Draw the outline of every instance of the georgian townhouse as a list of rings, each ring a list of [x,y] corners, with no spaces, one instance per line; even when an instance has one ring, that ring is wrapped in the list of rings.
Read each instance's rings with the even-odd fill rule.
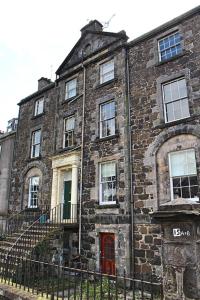
[[[130,96],[131,110],[131,121],[133,192],[133,198],[135,210],[134,218],[135,224],[135,268],[137,272],[154,270],[157,275],[162,274],[166,299],[200,299],[199,280],[199,222],[199,196],[200,139],[200,129],[199,125],[200,119],[200,81],[199,77],[200,71],[200,29],[199,6],[197,8],[169,22],[129,43]]]
[[[81,36],[56,72],[56,79],[53,83],[45,78],[40,78],[37,92],[20,101],[19,106],[19,122],[16,139],[15,152],[11,181],[11,196],[9,200],[9,210],[18,212],[49,211],[41,222],[59,223],[63,233],[56,236],[53,250],[62,251],[66,260],[80,259],[87,261],[89,268],[113,274],[126,272],[131,276],[138,276],[142,273],[148,281],[153,273],[154,282],[163,277],[163,284],[165,299],[200,299],[199,272],[200,265],[199,254],[199,162],[200,132],[199,121],[200,81],[199,77],[200,35],[199,6],[181,16],[128,43],[126,33],[122,31],[117,33],[106,32],[98,21],[94,20],[81,29]]]

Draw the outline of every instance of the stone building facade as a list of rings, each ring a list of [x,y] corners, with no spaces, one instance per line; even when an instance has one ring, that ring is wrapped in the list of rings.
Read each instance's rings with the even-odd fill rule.
[[[91,268],[100,268],[105,272],[115,273],[117,268],[122,275],[124,268],[130,275],[144,273],[148,280],[153,271],[155,279],[163,278],[165,299],[199,299],[199,269],[200,263],[198,254],[199,216],[199,133],[199,106],[200,92],[199,71],[200,39],[199,33],[200,25],[200,6],[185,14],[128,43],[125,31],[114,33],[102,31],[102,25],[97,21],[92,21],[81,29],[81,37],[56,72],[57,78],[54,84],[45,78],[40,78],[38,91],[19,102],[20,111],[11,184],[12,193],[9,204],[9,210],[34,209],[44,206],[55,207],[62,205],[64,219],[76,219],[79,226],[67,229],[64,243],[71,257],[79,254],[87,260]],[[64,213],[64,208],[70,204],[71,209]]]
[[[186,14],[129,43],[130,92],[132,137],[133,193],[135,212],[134,216],[135,224],[135,263],[136,273],[154,269],[156,275],[163,274],[166,299],[199,299],[199,261],[195,253],[198,249],[199,203],[199,148],[200,144],[199,135],[199,114],[200,92],[199,69],[200,42],[199,33],[200,25],[199,8]]]
[[[0,133],[0,229],[1,229],[5,226],[5,222],[8,215],[8,201],[10,193],[10,180],[13,157],[16,131],[13,131],[4,133]]]

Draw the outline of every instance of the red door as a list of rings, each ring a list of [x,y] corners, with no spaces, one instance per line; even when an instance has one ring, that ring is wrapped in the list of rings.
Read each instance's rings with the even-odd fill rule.
[[[100,240],[101,252],[100,259],[101,269],[102,273],[110,274],[111,275],[115,275],[115,238],[114,234],[110,233],[101,233],[100,236]]]

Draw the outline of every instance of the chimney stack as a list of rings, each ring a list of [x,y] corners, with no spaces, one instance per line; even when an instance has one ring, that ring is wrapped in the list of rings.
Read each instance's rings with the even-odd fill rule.
[[[81,29],[81,32],[82,36],[84,32],[85,33],[87,31],[91,31],[96,32],[94,31],[98,32],[103,30],[103,26],[100,22],[96,20],[93,20],[91,21]]]
[[[49,79],[44,77],[41,77],[38,81],[38,90],[41,90],[42,89],[51,83],[53,82]]]

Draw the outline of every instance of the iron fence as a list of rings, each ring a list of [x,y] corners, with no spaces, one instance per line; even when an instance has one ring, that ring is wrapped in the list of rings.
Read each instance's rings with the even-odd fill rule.
[[[153,282],[153,275],[150,281],[145,281],[143,275],[139,278],[135,279],[127,277],[125,270],[123,276],[119,276],[117,270],[114,276],[94,271],[62,266],[13,256],[0,256],[0,278],[1,282],[7,282],[9,285],[17,287],[33,294],[39,294],[47,299],[56,300],[128,300],[132,300],[163,299],[162,290],[162,286],[160,282]]]

